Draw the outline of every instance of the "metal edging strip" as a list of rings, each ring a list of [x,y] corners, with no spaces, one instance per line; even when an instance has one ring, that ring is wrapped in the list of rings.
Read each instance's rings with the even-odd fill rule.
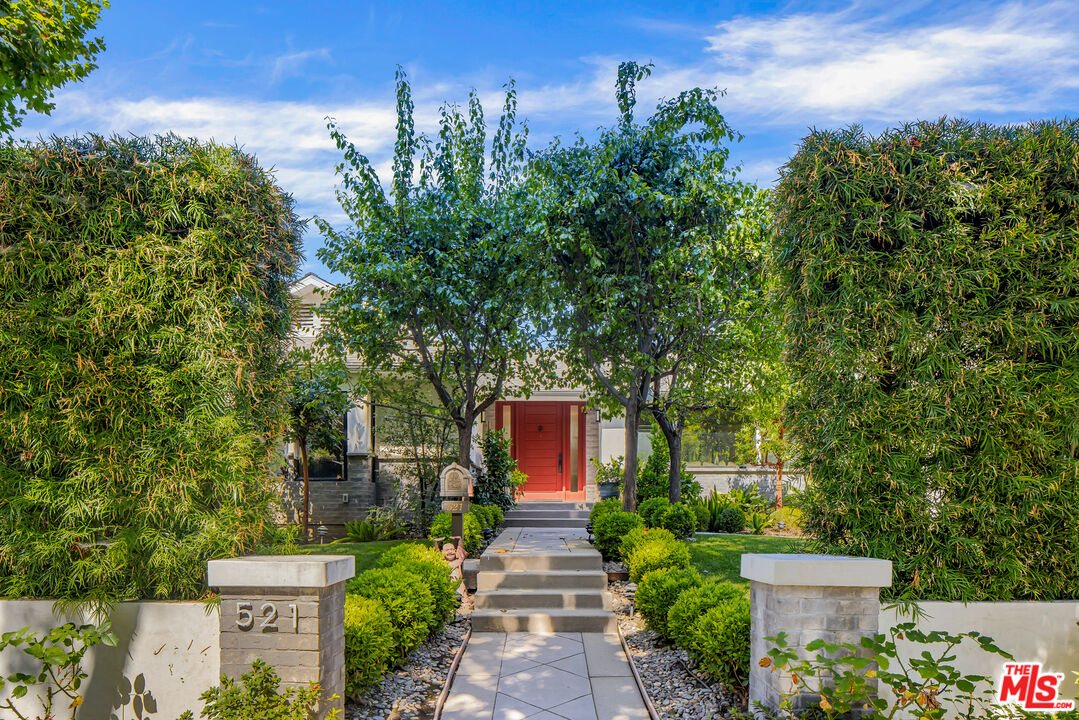
[[[471,622],[468,630],[464,638],[461,646],[456,654],[450,667],[444,687],[437,701],[434,713],[434,720],[440,720],[445,702],[448,697],[452,683],[459,665],[472,634]]]
[[[617,622],[616,617],[616,625],[620,642],[630,667],[632,675],[638,688],[639,693],[643,700],[651,720],[661,720],[644,686],[638,670],[627,645],[620,626]]]

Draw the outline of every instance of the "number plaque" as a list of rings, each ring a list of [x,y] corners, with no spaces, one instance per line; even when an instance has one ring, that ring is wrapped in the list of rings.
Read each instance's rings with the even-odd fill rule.
[[[469,513],[470,505],[468,498],[461,498],[463,499],[448,500],[444,500],[441,507],[443,512],[452,513]]]

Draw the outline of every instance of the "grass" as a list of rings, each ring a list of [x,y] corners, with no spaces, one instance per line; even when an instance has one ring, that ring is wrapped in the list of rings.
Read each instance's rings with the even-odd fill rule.
[[[696,535],[696,541],[689,544],[692,564],[708,578],[726,580],[744,587],[748,593],[749,581],[740,576],[740,558],[743,553],[776,553],[799,552],[804,543],[802,539],[789,537],[748,535],[742,534],[724,534],[720,535]]]
[[[394,546],[406,543],[415,543],[430,544],[424,541],[414,540],[389,540],[361,543],[348,543],[300,545],[296,549],[289,551],[301,554],[351,555],[355,557],[355,569],[356,575],[374,566],[383,553]]]

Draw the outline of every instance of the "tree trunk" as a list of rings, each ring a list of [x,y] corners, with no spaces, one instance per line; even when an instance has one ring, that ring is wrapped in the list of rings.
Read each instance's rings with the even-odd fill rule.
[[[639,400],[634,398],[626,408],[626,417],[625,440],[626,451],[624,468],[622,505],[624,512],[634,512],[636,507],[636,487],[638,436],[638,425],[641,412]]]
[[[666,412],[658,412],[653,410],[653,414],[668,445],[670,461],[669,474],[669,489],[668,494],[670,503],[674,504],[681,501],[681,436],[682,426],[673,424]]]
[[[300,447],[303,483],[303,495],[302,526],[303,538],[305,542],[308,540],[309,522],[309,470],[308,466],[306,437],[300,438],[298,443]]]
[[[457,463],[470,472],[472,472],[471,457],[472,434],[474,417],[467,414],[458,425],[458,450]],[[464,514],[454,512],[451,516],[451,532],[455,538],[463,538],[464,532]]]

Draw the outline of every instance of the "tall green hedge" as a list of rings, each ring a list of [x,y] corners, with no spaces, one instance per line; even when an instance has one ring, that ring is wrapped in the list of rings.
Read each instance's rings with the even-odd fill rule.
[[[148,139],[87,137],[0,146],[0,596],[65,598],[98,601],[132,598],[189,598],[203,595],[206,559],[251,551],[271,530],[268,460],[281,428],[281,350],[289,328],[289,286],[300,256],[300,229],[290,200],[253,158],[231,148],[168,137]]]
[[[969,600],[1048,599],[1079,597],[1079,124],[1070,121],[999,127],[944,120],[910,125],[870,137],[859,129],[811,133],[784,169],[777,190],[778,232],[775,261],[787,307],[790,359],[799,389],[790,409],[814,488],[806,525],[825,551],[888,558],[895,564],[894,598]]]

